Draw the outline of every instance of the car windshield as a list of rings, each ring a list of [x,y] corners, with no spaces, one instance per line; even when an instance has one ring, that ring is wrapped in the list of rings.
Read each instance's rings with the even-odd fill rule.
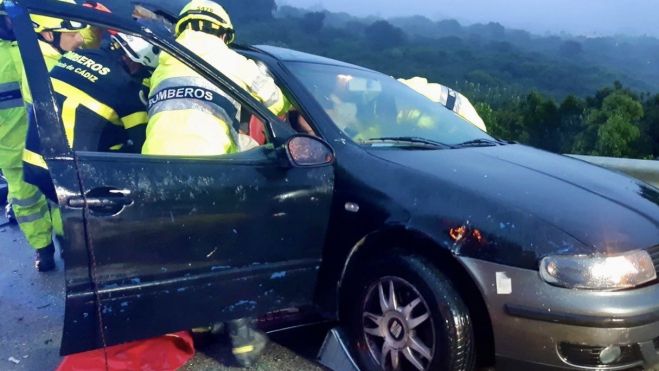
[[[289,69],[300,81],[322,107],[337,127],[356,142],[371,145],[378,143],[420,143],[452,146],[458,144],[475,141],[488,142],[494,139],[440,104],[434,102],[391,77],[382,74],[354,68],[302,62],[288,62]]]

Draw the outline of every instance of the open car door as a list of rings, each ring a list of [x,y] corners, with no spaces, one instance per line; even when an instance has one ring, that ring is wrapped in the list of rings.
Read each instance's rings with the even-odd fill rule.
[[[297,166],[287,156],[286,137],[292,134],[277,127],[276,118],[219,73],[188,55],[165,34],[150,30],[147,35],[150,40],[171,54],[182,56],[188,65],[200,62],[202,74],[264,122],[271,143],[243,152],[223,156],[195,158],[144,156],[139,154],[71,151],[57,111],[48,77],[27,12],[68,17],[75,20],[143,35],[147,34],[135,21],[61,3],[30,0],[20,0],[20,6],[10,6],[33,97],[37,122],[45,159],[55,186],[65,232],[57,240],[65,250],[66,280],[66,311],[61,353],[68,354],[247,316],[258,316],[277,309],[311,304],[323,247],[333,188],[333,168],[330,160],[311,166]]]

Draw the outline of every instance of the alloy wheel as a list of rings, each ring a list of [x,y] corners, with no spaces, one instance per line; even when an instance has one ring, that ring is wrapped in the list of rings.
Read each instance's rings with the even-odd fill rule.
[[[423,371],[428,370],[435,354],[435,328],[429,307],[426,301],[416,288],[410,282],[398,277],[388,276],[381,278],[370,285],[363,302],[362,321],[363,334],[373,360],[384,370],[416,370]]]

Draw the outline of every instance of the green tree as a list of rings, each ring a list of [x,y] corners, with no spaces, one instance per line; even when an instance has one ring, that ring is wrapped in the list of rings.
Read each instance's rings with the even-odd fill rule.
[[[567,58],[573,58],[579,56],[583,51],[582,45],[576,41],[570,40],[562,43],[559,48],[559,54]]]
[[[529,135],[524,124],[524,118],[518,105],[509,102],[506,106],[494,110],[488,103],[476,103],[476,109],[483,118],[489,133],[499,138],[527,143],[529,142]]]
[[[583,132],[586,127],[585,116],[586,104],[584,100],[580,99],[573,95],[570,95],[564,99],[559,108],[560,124],[562,140],[561,153],[574,153],[575,141],[579,133]]]
[[[442,36],[451,35],[457,35],[462,32],[462,28],[459,22],[453,19],[443,20],[437,22],[438,35]]]
[[[659,159],[659,94],[650,97],[648,97],[644,104],[644,109],[645,115],[642,122],[642,136],[645,146],[642,147],[646,149],[644,153],[646,158]]]
[[[389,48],[402,45],[405,41],[405,35],[403,31],[386,21],[381,20],[373,23],[364,30],[367,43],[371,48],[378,49]]]
[[[601,107],[592,108],[588,114],[586,130],[581,134],[577,150],[596,155],[619,157],[632,157],[638,153],[632,144],[640,138],[639,122],[644,114],[642,105],[635,97],[631,96],[617,84],[613,90],[607,90],[608,94],[602,100]]]
[[[270,20],[273,18],[273,14],[277,7],[275,0],[223,0],[222,4],[230,15],[234,23],[244,24],[260,22]]]
[[[630,123],[624,115],[620,114],[615,114],[609,117],[603,125],[601,125],[598,131],[598,141],[596,154],[615,157],[632,157],[635,151],[631,148],[630,144],[637,140],[640,136],[640,131],[638,127]]]
[[[562,145],[560,131],[560,124],[558,108],[552,99],[546,97],[538,92],[533,92],[528,95],[526,100],[522,105],[522,113],[525,126],[529,136],[528,144],[554,152],[560,152]]]
[[[305,14],[301,20],[301,24],[303,28],[306,32],[314,33],[318,33],[323,27],[326,14],[322,12],[311,12]]]

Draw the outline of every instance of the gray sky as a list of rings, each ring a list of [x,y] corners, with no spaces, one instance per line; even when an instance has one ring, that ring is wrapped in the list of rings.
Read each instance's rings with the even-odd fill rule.
[[[464,23],[497,21],[508,27],[525,29],[538,33],[565,31],[572,34],[589,35],[630,34],[634,35],[645,34],[659,37],[659,0],[456,0],[452,1],[438,0],[277,0],[277,4],[316,9],[321,8],[333,11],[343,11],[358,16],[371,15],[385,17],[421,14],[433,19],[454,18]]]

